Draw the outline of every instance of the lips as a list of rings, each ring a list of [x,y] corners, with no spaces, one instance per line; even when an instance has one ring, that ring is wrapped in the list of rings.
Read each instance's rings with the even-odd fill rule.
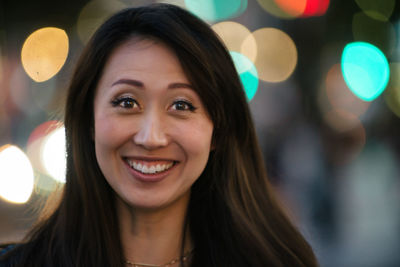
[[[159,182],[166,178],[175,168],[179,162],[172,159],[159,158],[137,157],[124,157],[123,160],[129,171],[134,179],[143,183],[150,183]]]
[[[131,168],[144,174],[151,174],[160,173],[164,172],[168,170],[174,165],[174,161],[154,161],[140,160],[126,159],[126,161]]]

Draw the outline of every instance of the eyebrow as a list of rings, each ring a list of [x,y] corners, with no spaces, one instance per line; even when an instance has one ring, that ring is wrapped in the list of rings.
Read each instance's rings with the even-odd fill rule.
[[[140,89],[142,89],[145,87],[143,83],[143,82],[137,80],[131,79],[120,79],[115,82],[111,85],[114,86],[120,84],[126,84],[137,87]],[[173,83],[169,84],[167,88],[169,89],[173,89],[184,88],[193,89],[193,86],[189,84],[185,83],[181,83],[177,82],[179,83]]]

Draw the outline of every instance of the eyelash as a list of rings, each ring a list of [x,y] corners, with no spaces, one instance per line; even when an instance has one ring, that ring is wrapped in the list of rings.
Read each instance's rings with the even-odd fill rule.
[[[173,106],[178,104],[180,105],[184,104],[187,108],[181,109],[174,108],[177,110],[184,111],[189,111],[194,112],[197,108],[192,105],[193,104],[188,101],[184,100],[176,100],[178,101],[174,101]]]
[[[111,103],[113,107],[130,108],[134,108],[134,104],[135,105],[139,106],[138,102],[133,98],[128,96],[123,96],[112,100]],[[175,107],[175,110],[180,111],[189,111],[193,112],[197,109],[193,104],[186,100],[177,100],[175,101],[174,101],[172,106],[181,105],[182,105],[186,106],[182,109],[180,109]],[[126,103],[129,101],[129,104]]]
[[[131,97],[126,96],[122,96],[112,100],[111,103],[113,107],[117,107],[118,106],[122,108],[133,108],[135,104],[138,106],[140,106],[139,105],[135,99]],[[126,105],[128,101],[130,102],[129,106]]]

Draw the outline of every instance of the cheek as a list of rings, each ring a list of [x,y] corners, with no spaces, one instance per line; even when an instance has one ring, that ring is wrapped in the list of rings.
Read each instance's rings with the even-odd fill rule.
[[[107,178],[105,171],[107,172],[107,166],[108,166],[107,162],[110,162],[110,158],[111,154],[109,153],[114,146],[113,141],[115,138],[115,132],[112,131],[113,123],[105,119],[102,120],[95,118],[94,136],[96,157],[99,165],[101,169]]]
[[[184,176],[189,179],[186,181],[191,188],[194,182],[198,179],[203,172],[207,164],[209,156],[211,149],[211,140],[212,130],[207,129],[195,128],[197,129],[192,129],[185,139],[184,147],[187,163],[186,161],[185,171],[186,175]]]
[[[202,161],[207,161],[211,148],[211,144],[213,128],[210,122],[198,122],[190,124],[184,126],[186,127],[181,127],[179,137],[180,142],[188,157],[191,158],[195,158],[199,160],[204,164],[206,163]]]
[[[115,118],[108,116],[99,116],[95,117],[94,138],[95,138],[96,148],[102,146],[107,147],[114,148],[119,146],[129,138],[127,135],[127,129],[123,129],[126,128],[126,123],[123,122]]]
[[[113,136],[116,133],[112,131],[114,124],[112,121],[105,119],[98,119],[100,120],[95,120],[95,142],[105,144],[109,142],[114,139]]]

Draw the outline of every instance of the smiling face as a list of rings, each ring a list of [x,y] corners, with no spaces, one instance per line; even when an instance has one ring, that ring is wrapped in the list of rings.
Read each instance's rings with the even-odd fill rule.
[[[169,48],[160,42],[144,39],[132,39],[117,47],[108,60],[96,90],[94,102],[94,138],[97,161],[107,181],[121,200],[133,207],[141,209],[156,209],[183,202],[187,203],[190,195],[190,188],[205,168],[211,148],[213,125],[198,95],[191,86],[184,73],[177,57]]]

